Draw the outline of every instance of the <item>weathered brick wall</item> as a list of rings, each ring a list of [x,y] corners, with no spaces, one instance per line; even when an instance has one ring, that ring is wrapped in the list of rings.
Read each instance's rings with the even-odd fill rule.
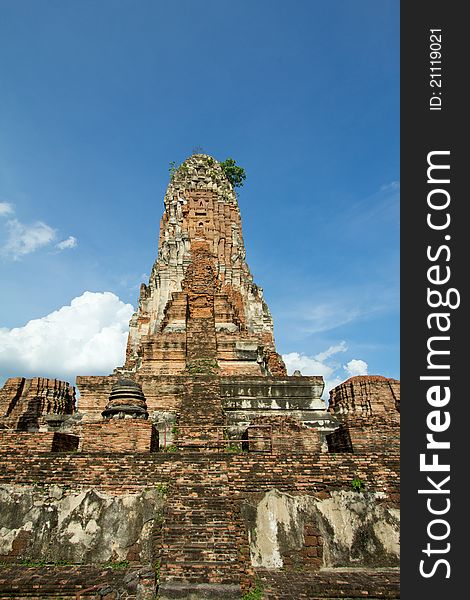
[[[366,419],[362,418],[348,418],[344,420],[344,425],[348,429],[354,453],[365,453],[370,451],[387,452],[395,450],[398,451],[400,442],[400,431],[398,423],[388,421],[379,417],[370,417]]]
[[[0,390],[0,424],[11,429],[18,429],[23,431],[36,430],[47,427],[45,419],[49,415],[71,415],[75,409],[75,388],[66,382],[55,379],[37,377],[32,379],[22,378],[9,378]]]
[[[328,447],[328,451],[332,453],[336,453],[353,452],[353,448],[349,428],[343,424],[341,424],[340,427],[330,434],[326,435],[326,439]]]
[[[319,431],[309,428],[292,418],[287,416],[262,416],[253,420],[247,431],[248,447],[250,451],[266,451],[270,450],[274,453],[279,454],[283,454],[295,452],[306,452],[319,453],[321,450],[321,443]]]
[[[20,485],[42,485],[59,484],[76,490],[92,488],[118,495],[158,487],[167,489],[167,502],[169,509],[178,513],[167,520],[168,531],[164,530],[164,549],[169,552],[168,560],[161,562],[161,577],[184,578],[223,583],[239,580],[246,591],[250,581],[246,533],[241,526],[239,515],[240,506],[255,494],[264,494],[274,488],[293,497],[306,495],[318,500],[330,500],[335,492],[347,490],[352,493],[352,480],[358,477],[364,482],[366,492],[383,492],[377,501],[395,508],[399,507],[399,453],[339,454],[305,453],[275,454],[243,453],[239,454],[205,453],[83,453],[59,454],[10,452],[0,454],[0,481]],[[313,521],[308,521],[303,532],[303,547],[283,554],[284,568],[297,573],[297,591],[303,594],[311,583],[313,574],[323,563],[323,537]],[[220,563],[185,563],[212,552],[211,531],[219,522],[224,524],[220,531],[216,552],[239,552],[239,559],[227,565],[219,572],[214,566]],[[205,531],[207,538],[202,544],[200,538],[182,546],[177,517],[192,525],[189,534],[198,527],[199,536]],[[282,591],[273,580],[266,580],[267,598],[283,598]],[[370,593],[374,588],[373,577],[361,579],[362,590]],[[323,579],[318,583],[319,597],[328,588],[328,581]],[[19,589],[30,590],[24,578],[18,574]],[[397,590],[396,582],[390,589]],[[4,590],[0,580],[0,593]]]
[[[92,453],[113,452],[119,453],[132,452],[155,452],[158,448],[158,433],[154,425],[150,421],[139,419],[111,419],[96,423],[88,423],[83,425],[82,452]]]
[[[153,600],[155,587],[155,575],[153,571],[147,568],[134,568],[117,569],[110,566],[75,565],[65,566],[48,565],[44,566],[28,566],[11,565],[0,567],[0,600],[22,599],[35,600],[42,600],[56,598],[60,600],[77,600],[81,598],[89,600],[117,600],[123,598],[135,597],[137,591],[140,598]]]
[[[279,571],[275,570],[257,569],[256,574],[265,600],[338,600],[343,597],[349,600],[355,600],[364,599],[371,600],[400,599],[399,585],[400,581],[398,569],[371,569],[344,571],[324,570],[320,572],[309,572],[303,569]]]
[[[79,438],[73,435],[56,432],[19,432],[7,430],[0,430],[0,453],[42,453],[74,451],[78,448]]]
[[[398,421],[398,417],[400,397],[400,388],[399,381],[376,375],[365,375],[352,377],[330,391],[329,410],[337,416],[353,413],[364,417],[372,415],[380,415],[396,422]]]
[[[135,377],[136,382],[140,384],[146,399],[147,406],[150,416],[156,411],[175,411],[179,408],[186,384],[189,378],[184,376],[164,375],[160,376],[141,374]],[[113,386],[119,379],[118,375],[110,376],[83,376],[77,377],[77,386],[81,394],[78,403],[78,409],[84,416],[84,421],[100,421],[102,417],[101,413],[105,409]]]
[[[232,494],[241,498],[245,493],[266,491],[274,487],[287,493],[327,494],[332,490],[351,489],[351,483],[355,476],[363,480],[368,491],[385,493],[389,501],[399,503],[399,452],[359,454],[278,455],[222,454],[174,453],[134,454],[101,453],[100,455],[83,453],[65,454],[43,454],[37,453],[23,454],[10,452],[0,454],[0,481],[7,483],[30,484],[41,480],[44,484],[57,483],[73,486],[95,487],[116,492],[138,490],[159,482],[171,483],[173,479],[182,475],[188,480],[198,478],[203,465],[208,478],[216,477],[218,473],[226,473]]]
[[[380,376],[357,376],[350,379],[333,389],[330,393],[330,402],[329,409],[338,419],[342,426],[339,430],[328,436],[329,449],[333,452],[340,452],[351,451],[355,453],[362,453],[371,451],[382,452],[394,452],[399,450],[400,417],[399,412],[400,390],[398,381]]]

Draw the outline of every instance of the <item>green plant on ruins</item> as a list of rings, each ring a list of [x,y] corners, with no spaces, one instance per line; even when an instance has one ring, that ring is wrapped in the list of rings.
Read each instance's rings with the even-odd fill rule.
[[[173,178],[173,177],[176,172],[178,167],[177,166],[176,161],[172,161],[169,163],[169,167],[170,179]]]
[[[160,559],[157,559],[155,562],[154,566],[155,576],[156,582],[159,583],[160,579],[161,563]]]
[[[105,568],[110,568],[114,570],[122,570],[128,568],[130,564],[128,560],[124,560],[122,561],[105,563],[103,566]]]
[[[242,600],[262,600],[263,598],[263,591],[261,585],[257,582],[256,586],[243,595]]]
[[[186,370],[190,375],[213,375],[217,374],[218,368],[218,363],[213,359],[208,359],[203,358],[187,363]]]
[[[45,560],[36,560],[24,559],[19,562],[20,566],[33,567],[41,567],[46,565],[47,564]]]
[[[161,495],[166,495],[168,491],[168,487],[169,487],[167,483],[159,483],[155,484],[155,486],[156,491]]]
[[[243,182],[246,178],[246,174],[244,169],[236,164],[235,160],[231,158],[227,158],[225,161],[220,163],[220,165],[225,175],[232,185],[234,187],[239,187],[243,186]]]
[[[246,178],[246,173],[244,168],[236,164],[236,161],[232,158],[228,158],[224,161],[219,163],[225,176],[234,188],[243,186],[243,183]],[[188,166],[184,163],[178,167],[176,161],[171,161],[169,164],[169,169],[170,179],[171,181],[177,172],[181,175],[185,176],[188,172]],[[207,163],[209,167],[213,167],[216,162],[212,157],[207,157]],[[214,175],[214,173],[211,169],[210,175]]]
[[[242,452],[242,450],[239,444],[231,444],[227,446],[226,447],[225,449],[227,453],[237,454]]]
[[[351,482],[351,486],[354,491],[359,491],[357,492],[363,491],[363,490],[365,486],[365,482],[358,477],[356,475],[353,480]]]
[[[164,452],[171,453],[178,452],[179,450],[179,448],[175,445],[169,445],[165,447],[164,448]]]

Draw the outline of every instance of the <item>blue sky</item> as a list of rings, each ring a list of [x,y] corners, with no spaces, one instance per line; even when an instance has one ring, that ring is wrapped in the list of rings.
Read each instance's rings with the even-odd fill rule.
[[[152,0],[1,0],[0,9],[0,275],[2,283],[0,323],[0,376],[41,375],[73,378],[72,374],[109,373],[120,361],[128,314],[136,303],[140,281],[146,281],[156,255],[157,239],[170,161],[182,162],[197,146],[221,161],[231,156],[246,169],[247,179],[239,194],[248,263],[273,312],[278,350],[306,373],[316,369],[333,383],[361,371],[399,378],[399,2],[386,0],[324,1],[222,0],[159,2]]]

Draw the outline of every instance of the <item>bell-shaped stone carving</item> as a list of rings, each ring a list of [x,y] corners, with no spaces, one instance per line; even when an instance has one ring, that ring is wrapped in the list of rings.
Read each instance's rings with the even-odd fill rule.
[[[141,387],[138,383],[128,379],[122,379],[113,385],[106,408],[102,413],[103,418],[107,419],[118,418],[133,418],[148,419],[148,414],[146,400]]]

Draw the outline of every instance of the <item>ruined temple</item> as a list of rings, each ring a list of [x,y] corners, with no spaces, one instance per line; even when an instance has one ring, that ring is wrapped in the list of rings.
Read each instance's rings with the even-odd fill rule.
[[[148,282],[141,285],[137,309],[131,319],[125,361],[108,376],[78,376],[79,402],[70,383],[41,378],[9,378],[0,392],[0,562],[0,598],[210,599],[398,598],[399,512],[399,382],[379,376],[353,377],[331,391],[328,407],[322,398],[324,383],[322,376],[289,375],[275,345],[272,317],[260,287],[254,281],[247,264],[237,197],[222,165],[210,156],[196,153],[173,172],[164,200],[157,256]]]

